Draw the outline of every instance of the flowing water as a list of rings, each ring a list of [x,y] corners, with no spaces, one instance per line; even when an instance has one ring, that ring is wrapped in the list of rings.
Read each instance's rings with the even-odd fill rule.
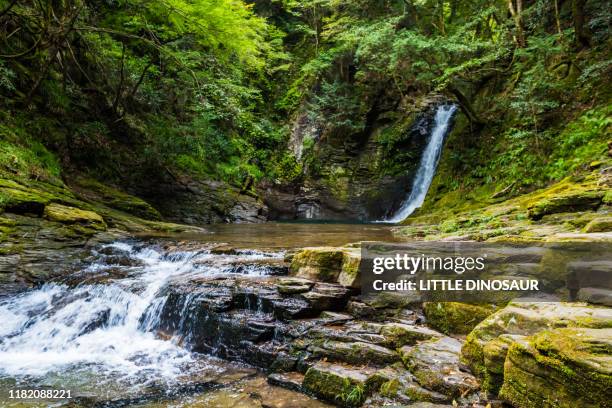
[[[187,402],[208,401],[204,406],[260,406],[244,395],[243,389],[268,387],[266,399],[277,395],[279,400],[302,401],[296,406],[317,407],[324,405],[303,395],[268,386],[257,371],[250,367],[190,351],[179,337],[164,337],[155,332],[167,295],[166,288],[173,283],[193,281],[203,277],[240,275],[248,279],[257,279],[274,273],[273,263],[284,259],[285,249],[305,245],[337,245],[352,241],[389,239],[391,235],[388,226],[288,224],[270,224],[259,226],[214,226],[210,235],[172,237],[172,244],[164,244],[164,240],[119,242],[100,247],[63,281],[53,282],[15,296],[0,299],[0,406],[9,406],[16,401],[7,398],[12,389],[70,389],[72,398],[81,406],[130,406],[168,399],[159,406],[185,406]],[[66,401],[39,401],[39,406],[60,405]],[[234,248],[218,250],[218,243],[230,243]]]
[[[409,195],[400,208],[391,216],[383,220],[383,222],[394,223],[400,222],[409,216],[418,208],[422,206],[434,176],[444,143],[445,138],[450,129],[451,122],[456,109],[456,105],[442,105],[438,107],[435,115],[433,127],[430,138],[421,158],[420,164],[412,184],[411,190]]]

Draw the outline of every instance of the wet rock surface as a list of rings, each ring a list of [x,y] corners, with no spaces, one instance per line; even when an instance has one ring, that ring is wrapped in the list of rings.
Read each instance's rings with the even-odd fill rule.
[[[159,308],[159,320],[149,329],[164,337],[170,337],[189,349],[248,364],[266,370],[270,384],[305,393],[340,406],[373,406],[377,403],[412,403],[420,402],[468,404],[479,401],[479,383],[460,361],[461,339],[453,338],[426,326],[420,304],[393,297],[361,297],[352,289],[336,283],[322,282],[291,276],[222,274],[172,281],[153,308]],[[205,260],[194,264],[205,267]]]

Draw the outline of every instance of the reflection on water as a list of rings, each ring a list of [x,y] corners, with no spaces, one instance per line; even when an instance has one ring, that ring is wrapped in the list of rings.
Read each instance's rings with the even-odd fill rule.
[[[361,241],[373,241],[396,242],[401,240],[392,234],[392,226],[381,224],[351,224],[329,223],[267,223],[263,224],[217,224],[204,227],[210,233],[198,234],[186,234],[172,235],[173,238],[185,240],[211,242],[224,242],[238,248],[283,248],[287,249],[314,246],[338,246]]]

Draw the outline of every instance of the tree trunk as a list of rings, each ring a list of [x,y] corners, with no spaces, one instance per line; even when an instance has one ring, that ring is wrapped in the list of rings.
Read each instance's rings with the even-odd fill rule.
[[[522,4],[522,0],[516,0],[516,8],[514,5],[514,0],[508,0],[508,8],[511,15],[515,23],[517,33],[516,35],[516,39],[518,46],[522,48],[525,47],[526,43],[522,18],[522,13],[523,9]]]
[[[585,47],[589,47],[591,42],[591,38],[590,33],[586,24],[585,13],[584,15],[585,10],[586,0],[572,0],[572,9],[573,21],[575,32],[575,38],[577,46],[581,48]]]

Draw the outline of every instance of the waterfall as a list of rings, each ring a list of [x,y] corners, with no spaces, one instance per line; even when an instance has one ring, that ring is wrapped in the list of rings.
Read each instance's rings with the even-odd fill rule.
[[[237,251],[232,254],[216,254],[209,250],[187,251],[168,253],[155,246],[119,242],[104,246],[94,253],[95,260],[77,274],[78,285],[50,282],[38,288],[10,297],[0,299],[0,381],[7,377],[48,384],[58,373],[88,384],[102,384],[108,381],[123,382],[119,389],[123,394],[129,386],[141,387],[156,383],[172,384],[180,376],[203,368],[214,369],[205,358],[192,353],[175,340],[159,337],[151,330],[157,326],[160,311],[167,298],[165,289],[174,282],[209,276],[241,275],[262,276],[269,274],[268,270],[257,262],[268,259],[282,259],[284,252]],[[82,279],[95,275],[97,279]]]
[[[406,218],[422,205],[434,176],[435,172],[441,153],[445,138],[448,132],[452,118],[456,110],[456,105],[440,105],[437,109],[435,116],[433,129],[431,133],[430,139],[424,151],[409,195],[398,210],[391,216],[381,222],[395,223],[400,222]]]

